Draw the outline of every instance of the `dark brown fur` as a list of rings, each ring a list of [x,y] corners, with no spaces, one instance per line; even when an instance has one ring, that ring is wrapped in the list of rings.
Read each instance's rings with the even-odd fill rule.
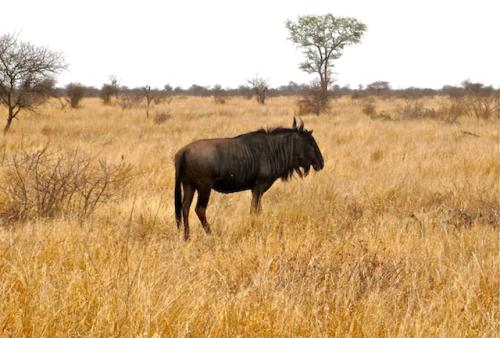
[[[252,190],[251,212],[257,212],[261,210],[260,200],[262,196],[272,185],[279,178],[287,180],[295,173],[301,177],[309,172],[311,165],[317,172],[324,167],[324,160],[311,131],[305,130],[302,124],[297,128],[295,118],[292,128],[278,128],[271,130],[262,129],[232,138],[210,139],[196,141],[180,149],[175,156],[175,199],[176,221],[179,229],[182,218],[184,219],[184,238],[189,240],[189,224],[188,219],[189,211],[195,191],[199,192],[195,210],[206,233],[210,234],[211,230],[206,218],[206,210],[212,188],[220,193],[229,193],[247,190]]]

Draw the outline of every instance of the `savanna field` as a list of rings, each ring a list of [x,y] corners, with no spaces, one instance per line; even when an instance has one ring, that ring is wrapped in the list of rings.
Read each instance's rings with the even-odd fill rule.
[[[174,221],[174,154],[181,146],[200,138],[229,137],[264,127],[291,126],[297,99],[292,97],[271,97],[265,105],[241,98],[228,98],[225,104],[216,104],[212,98],[176,97],[153,107],[148,120],[143,107],[122,110],[119,105],[104,106],[98,98],[85,98],[80,109],[61,109],[57,100],[47,103],[35,113],[23,112],[0,143],[0,335],[7,337],[239,337],[343,337],[496,337],[500,330],[499,294],[500,164],[498,120],[480,120],[464,116],[452,124],[433,119],[392,120],[371,118],[362,112],[362,102],[345,97],[333,101],[329,114],[303,116],[306,128],[312,130],[325,159],[325,169],[287,182],[278,181],[264,196],[261,215],[249,215],[251,192],[224,195],[213,192],[206,212],[214,235],[206,236],[193,210],[190,215],[191,240],[184,243]],[[13,199],[14,186],[27,178],[31,162],[27,158],[42,150],[54,157],[90,156],[99,174],[106,168],[119,168],[108,202],[82,208],[79,203],[57,205],[43,214],[34,206],[19,206],[25,194],[39,195],[40,191],[15,190],[19,200]],[[374,102],[377,110],[391,116],[403,102],[377,98]],[[425,98],[428,106],[440,106],[442,98]]]

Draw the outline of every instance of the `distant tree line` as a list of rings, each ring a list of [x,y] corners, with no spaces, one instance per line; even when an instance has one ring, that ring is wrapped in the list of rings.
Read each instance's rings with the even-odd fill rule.
[[[466,80],[460,86],[446,85],[439,89],[411,87],[399,89],[393,89],[387,81],[377,81],[365,86],[360,85],[356,88],[345,86],[333,85],[327,90],[330,97],[350,96],[354,98],[371,96],[388,97],[401,97],[448,96],[461,96],[473,93],[488,95],[500,93],[500,88],[496,88],[479,83]],[[201,97],[224,96],[238,96],[251,98],[257,95],[255,89],[249,85],[242,85],[236,88],[227,88],[217,85],[211,87],[194,84],[187,88],[175,87],[166,84],[163,88],[152,88],[147,86],[149,92],[161,97],[174,96],[196,96]],[[106,84],[99,88],[71,83],[66,88],[53,88],[54,96],[63,97],[75,92],[80,96],[84,93],[84,97],[101,97],[105,102],[109,102],[111,96],[125,95],[144,96],[145,87],[135,87],[131,88],[114,84]],[[266,87],[267,96],[300,96],[306,94],[313,85],[291,81],[287,84],[276,87]]]
[[[286,25],[290,34],[290,39],[304,52],[305,60],[299,67],[309,73],[315,73],[319,78],[309,84],[301,84],[293,82],[272,89],[267,80],[256,76],[237,88],[223,88],[220,84],[210,87],[194,84],[188,88],[174,87],[168,84],[160,88],[153,88],[148,85],[132,88],[120,85],[117,76],[111,76],[108,83],[104,83],[101,88],[91,87],[78,83],[71,83],[62,88],[56,88],[56,76],[67,67],[63,53],[19,40],[17,34],[0,34],[0,107],[6,111],[6,120],[3,130],[5,135],[9,130],[12,123],[22,112],[34,110],[49,98],[57,98],[63,107],[79,108],[84,97],[100,97],[104,104],[119,104],[123,110],[145,104],[145,116],[149,118],[151,105],[169,101],[174,96],[190,96],[213,97],[215,104],[224,104],[228,96],[238,96],[250,99],[255,98],[258,103],[265,104],[268,97],[277,96],[298,96],[299,113],[304,114],[312,113],[317,114],[329,108],[329,102],[331,98],[342,96],[350,96],[355,99],[371,96],[413,98],[441,95],[456,98],[468,97],[467,104],[460,104],[470,108],[477,117],[485,118],[492,115],[497,116],[500,109],[500,88],[496,88],[468,80],[463,81],[460,86],[445,85],[440,89],[418,88],[393,89],[388,81],[376,81],[364,86],[360,85],[356,88],[336,85],[332,77],[333,61],[341,56],[344,47],[358,43],[367,27],[353,18],[335,17],[329,14],[324,16],[302,16],[296,21],[287,21]]]

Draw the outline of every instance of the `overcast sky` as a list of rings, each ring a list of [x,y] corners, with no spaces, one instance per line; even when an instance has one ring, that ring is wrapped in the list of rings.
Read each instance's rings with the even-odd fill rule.
[[[347,47],[341,59],[336,60],[334,70],[337,84],[354,86],[380,80],[389,81],[394,88],[413,86],[439,88],[445,84],[457,84],[466,79],[500,87],[500,1],[496,0],[292,0],[285,1],[187,0],[178,1],[156,0],[125,1],[93,0],[80,1],[59,0],[7,0],[0,7],[0,33],[19,32],[21,39],[62,51],[69,65],[69,69],[58,77],[60,86],[73,81],[89,85],[99,86],[108,80],[110,74],[116,74],[122,85],[141,86],[147,84],[160,87],[167,84],[186,88],[193,84],[208,86],[220,84],[224,87],[237,87],[256,75],[268,79],[273,86],[294,82],[308,82],[314,78],[297,68],[303,56],[287,38],[288,34],[284,24],[286,19],[296,19],[299,15],[332,13],[337,16],[352,16],[363,22],[369,27],[360,45]]]

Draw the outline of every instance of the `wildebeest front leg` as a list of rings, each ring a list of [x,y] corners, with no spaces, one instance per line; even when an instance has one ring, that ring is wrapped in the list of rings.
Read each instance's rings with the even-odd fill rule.
[[[251,213],[259,213],[262,209],[261,204],[261,200],[262,196],[271,186],[273,182],[264,182],[266,183],[257,184],[252,190],[252,192]]]
[[[259,213],[261,210],[261,205],[260,201],[262,196],[262,193],[261,193],[255,189],[253,189],[252,192],[251,212],[252,213]]]
[[[183,186],[184,194],[183,198],[182,209],[184,224],[184,239],[187,240],[189,239],[189,210],[192,202],[193,196],[195,191],[193,186],[189,184],[184,184]]]
[[[208,203],[210,195],[211,189],[209,188],[201,188],[203,189],[198,189],[198,197],[197,204],[195,210],[198,217],[204,229],[207,234],[211,234],[211,230],[206,218],[206,210]]]

